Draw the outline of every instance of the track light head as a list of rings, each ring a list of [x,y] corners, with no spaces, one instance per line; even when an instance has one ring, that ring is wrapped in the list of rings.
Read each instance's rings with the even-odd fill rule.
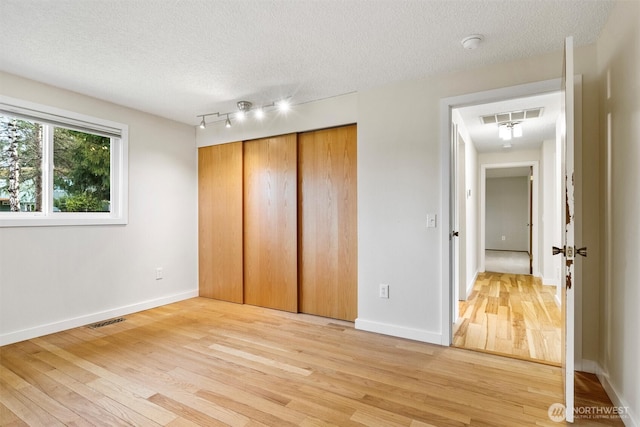
[[[226,117],[225,126],[226,128],[230,128],[232,126],[231,122],[229,118],[229,116],[227,113]]]
[[[276,103],[277,108],[281,111],[284,112],[288,111],[290,108],[290,104],[288,100],[286,99],[282,99]]]
[[[253,104],[251,102],[247,101],[238,101],[237,103],[237,107],[240,112],[247,113],[251,110]]]
[[[202,129],[205,129],[206,127],[205,117],[203,116],[202,115],[202,119],[199,126],[201,130]]]

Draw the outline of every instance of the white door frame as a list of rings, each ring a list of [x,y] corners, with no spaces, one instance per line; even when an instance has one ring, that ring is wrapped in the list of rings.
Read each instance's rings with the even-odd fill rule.
[[[441,345],[450,346],[452,342],[452,325],[455,320],[452,316],[453,288],[451,281],[452,271],[450,236],[451,230],[451,198],[451,155],[451,132],[452,110],[456,108],[542,94],[561,91],[561,78],[549,80],[479,92],[441,99],[440,104],[441,163],[442,170],[441,181],[441,206],[442,210],[441,219],[441,262],[441,294],[442,324]],[[577,323],[576,332],[581,327]],[[576,354],[576,359],[582,358]],[[575,302],[579,305],[579,299]],[[580,341],[580,335],[576,336]]]
[[[492,169],[518,167],[527,167],[531,166],[533,168],[532,211],[532,238],[533,274],[535,276],[540,277],[539,260],[541,256],[539,245],[539,238],[538,234],[540,230],[538,222],[539,208],[539,161],[525,161],[521,162],[512,162],[485,164],[480,164],[480,222],[479,255],[478,272],[485,272],[485,256],[486,244],[485,240],[486,226],[486,169]]]

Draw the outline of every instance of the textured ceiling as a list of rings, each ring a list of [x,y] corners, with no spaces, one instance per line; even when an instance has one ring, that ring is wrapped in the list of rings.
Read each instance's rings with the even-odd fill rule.
[[[594,43],[613,5],[610,0],[507,0],[503,1],[449,0],[149,0],[1,0],[0,5],[0,70],[194,125],[198,123],[197,114],[233,111],[237,100],[247,100],[260,104],[290,95],[294,104],[361,90],[391,82],[412,79],[561,50],[565,36],[573,35],[576,46]],[[461,48],[460,39],[475,33],[483,34],[486,40],[474,51]]]

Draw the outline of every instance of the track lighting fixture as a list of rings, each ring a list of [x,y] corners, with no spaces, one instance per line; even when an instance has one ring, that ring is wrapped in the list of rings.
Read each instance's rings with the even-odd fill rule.
[[[248,101],[239,101],[236,103],[238,110],[235,112],[222,113],[218,112],[199,115],[196,117],[201,117],[200,128],[205,130],[207,122],[206,117],[214,116],[217,120],[210,121],[210,123],[224,120],[225,127],[230,128],[232,124],[230,117],[231,116],[240,121],[241,121],[250,115],[254,116],[257,120],[263,119],[265,115],[265,110],[277,108],[278,111],[284,112],[290,109],[290,105],[289,98],[285,98],[280,100],[272,102],[268,104],[253,108],[253,103]]]

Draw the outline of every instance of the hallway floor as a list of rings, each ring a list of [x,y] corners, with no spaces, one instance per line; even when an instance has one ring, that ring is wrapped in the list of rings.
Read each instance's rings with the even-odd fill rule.
[[[498,272],[518,274],[530,274],[530,261],[528,252],[517,251],[485,250],[485,271],[490,272]]]
[[[561,364],[561,330],[562,326],[561,311],[555,300],[555,286],[542,285],[540,279],[527,275],[485,272],[479,274],[468,300],[459,302],[459,318],[454,326],[453,346],[466,349],[479,350],[502,355],[556,365]]]

